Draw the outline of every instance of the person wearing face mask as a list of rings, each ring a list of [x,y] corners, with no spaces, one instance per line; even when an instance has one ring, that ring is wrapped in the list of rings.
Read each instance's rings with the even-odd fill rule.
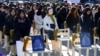
[[[53,14],[53,10],[50,6],[47,10],[47,14],[44,18],[43,25],[43,29],[44,27],[45,32],[48,36],[49,40],[51,40],[53,51],[58,51],[59,49],[59,45],[58,40],[57,42],[54,36],[54,31],[59,28],[58,27],[57,21],[54,15]]]

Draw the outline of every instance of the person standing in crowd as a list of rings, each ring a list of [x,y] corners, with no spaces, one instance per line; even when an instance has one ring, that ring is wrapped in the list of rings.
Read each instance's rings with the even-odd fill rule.
[[[4,9],[2,5],[0,5],[0,44],[2,44],[2,32],[5,20],[4,15]]]
[[[33,4],[32,7],[32,12],[31,10],[28,14],[28,18],[30,19],[31,23],[32,25],[34,21],[34,15],[37,13],[38,9],[38,5],[37,4]]]
[[[82,6],[80,5],[78,5],[78,12],[79,16],[81,16],[83,11],[82,10]]]
[[[10,36],[10,30],[13,29],[14,29],[14,23],[16,16],[16,10],[15,12],[16,9],[15,8],[11,8],[9,12],[10,12],[7,18],[6,19],[5,23],[6,29],[6,35],[9,36]]]
[[[64,29],[64,21],[66,21],[67,11],[65,7],[62,7],[59,11],[57,15],[57,17],[58,25],[60,29]]]
[[[95,27],[97,27],[97,24],[100,17],[100,8],[99,6],[98,11],[99,12],[95,13]]]
[[[99,36],[100,39],[100,8],[99,6],[98,11],[95,15],[95,27],[97,27],[97,33]]]
[[[13,53],[16,51],[15,48],[11,48],[14,46],[12,39],[13,41],[14,37],[13,35],[12,38],[11,40],[11,33],[9,33],[13,30],[14,30],[14,22],[16,18],[16,10],[15,12],[16,9],[15,8],[11,8],[9,12],[10,12],[6,19],[5,23],[6,29],[6,36],[4,38],[4,48],[8,48],[9,47],[5,45],[11,44],[10,45],[10,52],[11,54],[9,55],[14,55],[15,54],[16,56],[16,53]],[[9,42],[8,44],[8,40],[9,38]],[[13,34],[14,34],[14,32],[12,33]],[[12,41],[12,42],[11,43],[11,41]]]
[[[9,8],[10,10],[9,6],[4,6],[4,16],[6,21],[6,18],[9,14]]]
[[[17,41],[22,41],[23,42],[24,41],[24,37],[27,36],[29,36],[31,24],[30,20],[26,17],[25,11],[22,9],[21,8],[18,12],[17,16],[14,22],[14,36],[13,43],[10,43],[14,45],[15,43],[15,46],[12,48],[16,48],[16,40]],[[16,50],[14,50],[15,52],[16,55]]]
[[[2,15],[3,18],[1,19],[4,19],[3,26],[4,27],[6,19],[9,14],[9,8],[10,10],[9,6],[5,5],[3,10]]]
[[[17,6],[17,8],[18,10],[23,9],[23,4],[22,3],[18,3]]]
[[[17,3],[16,6],[16,14],[18,14],[18,11],[22,9],[25,9],[23,3]],[[13,5],[13,4],[12,3],[12,5]]]
[[[95,15],[98,11],[99,5],[94,4],[92,7],[93,18],[94,17],[95,19]]]
[[[43,26],[46,33],[48,34],[49,40],[51,40],[52,44],[53,51],[56,51],[60,49],[58,48],[59,46],[58,42],[55,40],[54,34],[54,30],[59,28],[58,27],[57,21],[55,17],[54,15],[53,17],[53,7],[52,9],[51,7],[47,9],[47,14],[44,19]]]
[[[3,36],[5,40],[5,32],[4,31],[7,18],[9,14],[9,10],[10,10],[9,6],[5,5],[4,7],[4,11],[3,15],[5,22],[4,20],[3,31]],[[5,45],[5,44],[4,43],[4,45]]]
[[[56,17],[60,9],[60,4],[56,4],[55,7],[56,15],[55,15]]]
[[[35,27],[36,25],[35,29],[41,30],[41,35],[43,32],[42,33],[43,24],[43,20],[46,15],[45,7],[43,6],[39,6],[39,8],[37,12],[34,16]]]
[[[93,45],[93,33],[94,23],[93,19],[92,10],[90,8],[86,8],[84,11],[83,16],[81,18],[80,22],[81,28],[81,32],[89,32],[91,36],[91,42]]]
[[[78,12],[76,8],[72,8],[70,13],[67,18],[67,22],[68,26],[72,32],[72,33],[76,33],[77,31],[77,25],[79,22],[79,17],[80,19]]]
[[[98,34],[100,39],[100,17],[98,20],[97,31]]]
[[[22,9],[18,11],[18,14],[16,19],[14,23],[15,23],[14,26],[15,33],[14,38],[14,43],[15,45],[15,41],[18,40],[23,41],[24,36],[29,36],[30,29],[31,23],[30,25],[30,20],[26,17],[25,13],[26,12]]]
[[[30,8],[31,10],[30,6],[27,6],[25,12],[26,10],[26,14],[27,14],[31,11]]]

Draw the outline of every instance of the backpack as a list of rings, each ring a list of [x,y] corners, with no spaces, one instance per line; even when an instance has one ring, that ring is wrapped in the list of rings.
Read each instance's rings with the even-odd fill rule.
[[[44,51],[45,49],[45,43],[43,37],[44,36],[38,35],[34,36],[32,36],[32,47],[33,51]]]

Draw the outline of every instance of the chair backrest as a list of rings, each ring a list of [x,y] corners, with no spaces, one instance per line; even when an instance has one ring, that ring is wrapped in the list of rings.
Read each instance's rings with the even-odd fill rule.
[[[36,29],[33,30],[34,32],[33,31],[34,35],[41,35],[40,30]]]
[[[59,36],[68,37],[70,36],[70,29],[68,28],[64,29],[59,29],[59,31],[57,35]]]

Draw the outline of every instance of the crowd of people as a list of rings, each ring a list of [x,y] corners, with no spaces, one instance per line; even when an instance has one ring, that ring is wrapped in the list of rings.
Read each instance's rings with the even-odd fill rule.
[[[91,34],[91,41],[93,45],[93,30],[96,26],[97,30],[97,33],[100,38],[100,6],[98,4],[94,4],[93,6],[86,4],[76,4],[72,3],[70,6],[70,4],[65,2],[66,3],[23,3],[19,3],[15,5],[16,4],[10,3],[6,4],[0,3],[0,40],[2,37],[2,33],[4,38],[5,39],[4,35],[6,35],[9,40],[9,36],[10,38],[10,31],[13,30],[14,30],[14,36],[13,41],[9,44],[11,45],[15,45],[17,40],[23,41],[24,37],[25,36],[29,36],[30,30],[30,28],[34,25],[35,25],[34,29],[37,29],[41,31],[41,34],[43,34],[43,28],[47,34],[48,34],[49,38],[52,42],[52,43],[54,50],[59,50],[54,46],[57,46],[58,42],[56,41],[55,40],[54,35],[53,35],[55,30],[58,29],[64,29],[64,23],[66,20],[67,24],[66,23],[67,27],[68,28],[70,29],[72,33],[77,33],[77,24],[80,24],[81,30],[80,28],[80,32],[90,32]],[[6,32],[5,30],[5,34],[3,30],[4,26],[5,26]],[[1,44],[3,42],[1,41],[0,41]],[[8,39],[8,43],[9,41]]]

